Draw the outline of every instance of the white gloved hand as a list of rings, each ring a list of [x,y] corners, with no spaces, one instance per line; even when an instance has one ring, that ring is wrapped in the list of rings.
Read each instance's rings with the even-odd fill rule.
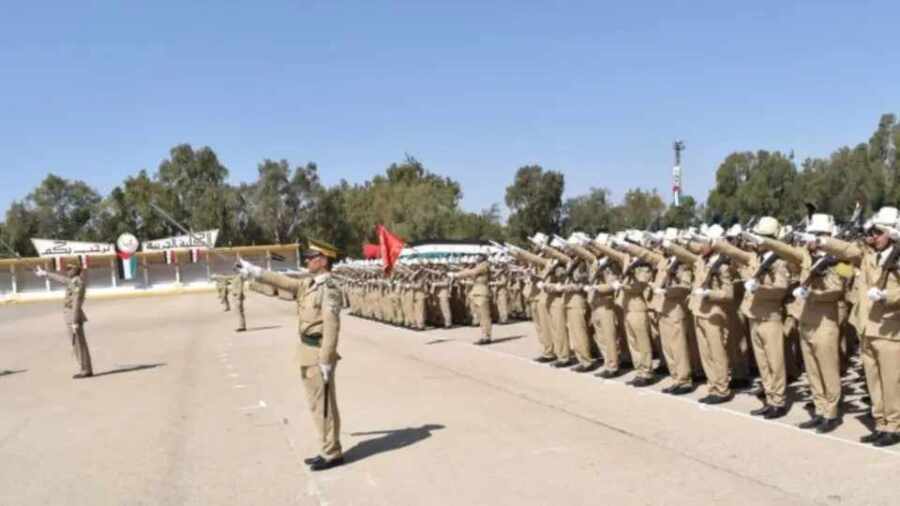
[[[611,284],[611,287],[616,291],[620,290],[623,286],[621,282],[617,281],[613,281]]]
[[[447,275],[447,277],[451,280],[455,279],[456,278],[456,274],[452,272],[449,272]]]
[[[653,293],[657,295],[663,296],[666,294],[666,290],[664,288],[656,287],[653,289]]]
[[[763,242],[762,238],[754,233],[748,232],[742,232],[741,237],[749,242],[756,244],[759,244]]]
[[[809,295],[809,289],[805,287],[799,286],[792,291],[793,296],[798,299],[806,299]]]
[[[241,274],[255,278],[257,278],[261,276],[263,272],[262,268],[253,264],[242,259],[239,259],[240,270]]]
[[[874,287],[871,287],[867,292],[867,296],[869,300],[873,302],[877,302],[882,301],[886,299],[886,295],[884,291]]]
[[[41,267],[37,267],[34,271],[35,275],[39,277],[43,278],[47,276],[47,272]]]
[[[322,374],[324,384],[325,383],[329,383],[331,379],[333,370],[333,365],[325,364],[319,364],[319,368]]]
[[[78,324],[71,324],[70,326],[73,333],[77,332],[78,330]]]
[[[546,285],[543,281],[539,281],[536,283],[536,287],[540,290],[544,290],[546,286]]]
[[[814,234],[803,232],[799,232],[797,236],[801,242],[806,243],[819,244],[818,237]]]
[[[759,287],[759,282],[755,279],[750,279],[744,282],[744,284],[745,290],[749,293],[754,293]]]
[[[596,291],[596,287],[593,285],[582,286],[583,291],[588,294],[591,294]]]
[[[709,295],[710,291],[709,289],[701,288],[697,288],[693,290],[692,294],[701,298],[705,298]]]
[[[672,245],[672,241],[668,239],[664,239],[662,242],[662,246],[667,249],[671,247]]]

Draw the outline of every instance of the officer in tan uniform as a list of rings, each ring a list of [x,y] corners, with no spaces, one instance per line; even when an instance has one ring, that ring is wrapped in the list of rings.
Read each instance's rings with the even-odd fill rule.
[[[242,273],[253,277],[261,282],[296,294],[299,320],[298,330],[299,338],[297,357],[310,411],[320,438],[321,454],[305,461],[313,471],[328,469],[344,462],[340,438],[340,418],[336,395],[335,375],[337,362],[340,358],[337,351],[340,329],[340,312],[342,308],[342,292],[331,274],[331,265],[338,255],[337,249],[327,243],[310,240],[308,249],[304,253],[308,273],[301,280],[266,271],[259,267],[242,260],[240,264]]]
[[[77,264],[69,264],[66,269],[66,276],[46,271],[39,267],[35,270],[35,274],[40,277],[47,277],[65,286],[64,307],[64,318],[67,329],[67,333],[71,340],[75,357],[81,370],[72,377],[76,379],[89,377],[93,375],[91,358],[84,331],[84,323],[88,320],[83,310],[83,304],[85,297],[85,286],[81,266]]]
[[[773,251],[786,261],[796,266],[800,271],[801,283],[792,291],[799,308],[798,330],[803,358],[813,398],[815,413],[811,420],[799,424],[799,428],[814,429],[820,433],[832,432],[841,423],[840,414],[841,386],[839,345],[840,341],[838,303],[843,297],[843,284],[840,278],[828,265],[829,258],[817,250],[818,238],[830,236],[834,229],[834,220],[830,215],[813,214],[806,229],[808,248],[795,247],[774,239],[762,239],[760,248]]]
[[[739,264],[744,282],[745,294],[741,304],[741,312],[748,320],[752,345],[765,393],[764,406],[750,412],[754,415],[772,419],[783,417],[787,412],[785,401],[786,385],[784,331],[783,324],[784,302],[792,276],[785,262],[772,252],[753,254],[736,247],[723,240],[718,240],[713,247]],[[776,218],[766,216],[760,219],[753,229],[753,233],[745,235],[752,240],[756,236],[774,239],[781,228]]]
[[[872,415],[876,424],[875,431],[859,440],[881,447],[891,446],[900,442],[900,274],[897,269],[895,248],[900,248],[900,232],[893,229],[898,226],[898,209],[891,207],[884,207],[872,219],[867,248],[834,238],[820,238],[815,241],[819,248],[857,266],[860,270],[856,280],[856,319],[859,330],[861,350],[867,384],[872,403]]]
[[[238,317],[238,326],[234,331],[241,332],[246,331],[246,323],[244,307],[245,294],[244,291],[244,277],[241,275],[230,276],[228,292],[229,292]]]
[[[461,279],[473,279],[473,286],[469,295],[472,306],[473,314],[477,314],[479,324],[481,331],[481,338],[473,343],[479,345],[489,344],[492,340],[491,296],[490,287],[490,266],[487,260],[487,255],[479,254],[476,259],[477,263],[474,267],[460,271],[448,273],[448,277],[452,280]]]
[[[217,294],[220,302],[224,308],[224,312],[230,311],[228,287],[229,281],[229,276],[214,275],[210,277],[216,283]]]

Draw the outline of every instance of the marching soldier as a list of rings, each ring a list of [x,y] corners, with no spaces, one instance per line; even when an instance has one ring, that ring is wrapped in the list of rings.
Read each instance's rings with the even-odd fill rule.
[[[210,277],[215,282],[219,301],[224,308],[224,312],[230,311],[229,296],[228,288],[229,282],[229,276],[214,275]]]
[[[799,428],[814,429],[820,433],[832,432],[841,422],[839,408],[841,399],[840,342],[838,303],[843,297],[843,282],[831,268],[830,259],[817,250],[818,240],[832,234],[834,226],[831,215],[813,214],[806,230],[809,235],[808,248],[799,248],[771,239],[764,239],[759,246],[773,251],[786,261],[801,269],[802,282],[792,291],[799,308],[798,326],[802,355],[813,396],[815,413],[811,420],[799,424]]]
[[[337,363],[340,357],[337,351],[340,328],[340,312],[342,308],[342,294],[331,273],[332,262],[338,257],[338,250],[327,243],[309,240],[309,249],[304,252],[308,272],[301,280],[270,272],[242,260],[240,264],[242,273],[253,277],[261,282],[296,294],[299,320],[299,339],[297,357],[309,407],[321,441],[321,455],[304,460],[314,472],[343,464],[344,460],[340,440],[340,418],[336,396],[335,375]]]
[[[783,320],[784,302],[791,279],[791,274],[785,262],[777,257],[773,252],[753,254],[742,250],[720,239],[713,245],[718,251],[726,255],[739,264],[744,282],[745,295],[741,304],[741,311],[748,320],[752,346],[761,377],[765,395],[764,406],[751,412],[752,415],[773,419],[783,417],[787,412],[785,401],[786,379],[784,354],[785,350]],[[753,235],[774,239],[781,228],[775,218],[766,216],[760,219],[753,230]]]
[[[486,255],[480,253],[477,257],[477,264],[472,268],[456,272],[447,273],[450,280],[461,279],[474,279],[474,284],[469,295],[472,305],[473,314],[477,315],[482,337],[473,343],[477,345],[489,344],[492,340],[492,329],[491,306],[490,302],[491,294],[489,285],[490,281],[490,267]]]
[[[88,321],[83,309],[86,287],[83,279],[81,266],[77,264],[70,264],[66,269],[66,276],[46,271],[39,267],[35,270],[35,274],[40,277],[46,277],[59,283],[65,285],[64,308],[64,318],[68,334],[71,339],[73,349],[80,371],[73,375],[74,380],[93,376],[92,364],[84,330],[84,323]]]
[[[900,274],[897,269],[897,252],[900,247],[900,233],[894,229],[898,223],[898,209],[891,207],[884,207],[871,220],[873,226],[867,239],[868,248],[834,238],[818,238],[814,240],[818,247],[842,260],[852,263],[860,269],[857,278],[856,320],[859,330],[860,343],[867,384],[872,403],[872,415],[875,420],[875,431],[859,440],[881,447],[891,446],[900,442]]]

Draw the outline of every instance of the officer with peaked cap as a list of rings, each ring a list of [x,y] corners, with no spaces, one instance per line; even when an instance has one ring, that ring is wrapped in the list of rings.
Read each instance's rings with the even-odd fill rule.
[[[239,265],[242,273],[251,276],[261,282],[296,294],[299,320],[298,330],[299,334],[297,357],[310,411],[321,441],[321,451],[319,455],[305,460],[313,471],[324,470],[344,463],[340,439],[340,418],[336,395],[335,376],[337,363],[340,358],[337,351],[340,329],[340,313],[343,301],[342,293],[331,273],[332,263],[338,258],[338,250],[330,244],[321,241],[309,240],[309,247],[303,254],[308,272],[298,279],[271,272],[242,260]]]

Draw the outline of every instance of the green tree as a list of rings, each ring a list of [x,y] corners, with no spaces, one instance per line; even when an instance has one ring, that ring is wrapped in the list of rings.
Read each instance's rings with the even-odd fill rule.
[[[614,230],[634,228],[635,229],[648,229],[654,226],[661,226],[662,215],[666,205],[656,190],[646,190],[635,188],[627,191],[621,204],[615,208],[614,215],[615,219]]]
[[[768,215],[778,217],[787,221],[795,221],[804,214],[803,198],[799,188],[796,167],[790,159],[779,152],[770,152],[761,150],[754,153],[750,152],[733,153],[727,157],[717,170],[715,187],[710,193],[707,203],[707,220],[727,225],[736,222],[743,222],[752,217]]]
[[[563,206],[563,221],[562,232],[567,236],[574,232],[579,231],[594,235],[599,232],[611,230],[614,220],[613,214],[614,210],[610,200],[610,191],[604,188],[591,188],[587,194],[568,199]]]
[[[194,230],[202,230],[216,228],[228,228],[229,218],[226,205],[226,180],[229,172],[219,161],[214,151],[207,146],[195,151],[189,144],[182,144],[170,149],[170,157],[161,163],[156,174],[156,180],[162,185],[162,191],[158,198],[159,204],[170,212],[177,220]],[[170,233],[180,233],[176,227],[170,227]]]
[[[91,228],[93,218],[101,201],[100,195],[83,181],[71,181],[50,173],[26,198],[26,209],[33,214],[36,224],[35,232],[38,236],[52,239],[87,240],[94,238],[94,234]]]
[[[506,188],[505,202],[511,212],[508,222],[508,230],[510,238],[521,240],[534,233],[540,231],[546,233],[559,233],[562,215],[562,196],[564,188],[564,177],[562,173],[550,170],[546,171],[539,165],[530,165],[519,168],[511,185]]]
[[[685,228],[692,226],[697,225],[699,221],[699,214],[697,208],[697,204],[694,198],[690,196],[683,196],[678,205],[671,205],[665,212],[662,219],[662,225],[666,227]]]

